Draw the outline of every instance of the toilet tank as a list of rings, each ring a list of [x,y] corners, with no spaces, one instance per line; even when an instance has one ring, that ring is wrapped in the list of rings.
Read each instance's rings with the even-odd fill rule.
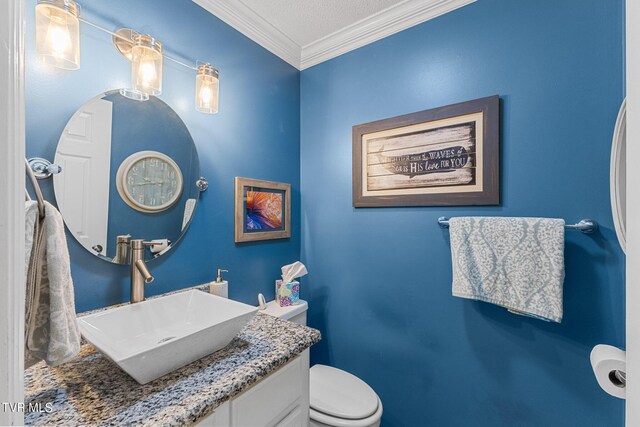
[[[308,306],[307,302],[303,300],[299,300],[299,304],[285,307],[280,307],[276,301],[270,301],[267,305],[266,309],[259,311],[266,314],[306,326],[307,322],[307,314]]]

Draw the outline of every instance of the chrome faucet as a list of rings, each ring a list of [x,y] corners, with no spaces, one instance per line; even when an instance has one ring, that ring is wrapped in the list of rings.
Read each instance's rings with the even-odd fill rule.
[[[145,247],[153,245],[153,242],[146,242],[141,239],[132,239],[130,242],[131,252],[130,250],[131,260],[131,304],[144,301],[144,285],[153,282],[154,278],[149,271],[144,261]]]
[[[131,264],[131,235],[121,235],[117,236],[116,243],[116,253],[113,259],[113,262],[119,264]]]

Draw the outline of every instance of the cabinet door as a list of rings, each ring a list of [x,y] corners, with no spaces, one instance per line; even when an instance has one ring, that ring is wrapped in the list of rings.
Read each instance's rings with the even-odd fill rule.
[[[309,423],[309,350],[307,349],[298,357],[291,361],[236,397],[216,408],[214,412],[195,424],[200,427],[219,427],[223,426],[242,427],[307,427]]]
[[[303,368],[300,357],[298,357],[231,401],[231,426],[273,426],[290,412],[292,408],[300,404],[301,397],[303,393]]]
[[[283,420],[277,423],[275,427],[298,427],[305,426],[303,412],[300,406],[296,406]]]

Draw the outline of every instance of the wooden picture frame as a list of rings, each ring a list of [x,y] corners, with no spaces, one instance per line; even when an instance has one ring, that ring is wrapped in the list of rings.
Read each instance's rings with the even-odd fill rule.
[[[353,207],[429,206],[499,205],[499,97],[497,95],[359,125],[353,127]]]
[[[237,177],[235,177],[235,243],[277,239],[290,238],[291,230],[291,184]]]

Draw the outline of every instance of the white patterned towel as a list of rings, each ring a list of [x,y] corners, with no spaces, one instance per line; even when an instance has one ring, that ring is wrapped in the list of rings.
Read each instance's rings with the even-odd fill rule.
[[[564,247],[564,220],[543,218],[467,217],[450,218],[450,228],[453,275],[452,291],[454,296],[493,303],[504,307],[517,314],[527,315],[549,321],[561,322],[563,313]]]
[[[76,319],[73,284],[70,272],[70,261],[62,217],[55,207],[45,201],[45,218],[39,219],[36,202],[26,202],[26,248],[28,252],[25,254],[26,274],[25,351],[25,366],[29,366],[42,359],[49,365],[54,366],[64,363],[76,355],[80,348],[80,335]]]

